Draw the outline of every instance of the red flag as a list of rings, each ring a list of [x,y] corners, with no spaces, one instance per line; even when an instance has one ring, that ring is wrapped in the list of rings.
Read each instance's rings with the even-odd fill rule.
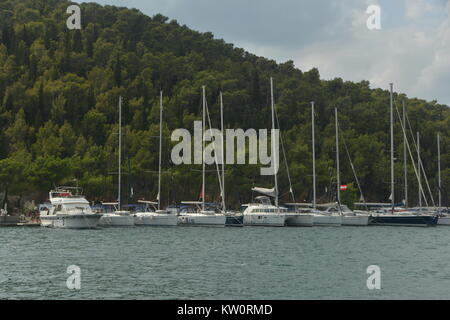
[[[347,185],[341,185],[340,188],[341,191],[343,191],[347,190]]]
[[[199,199],[203,199],[204,194],[203,193],[203,187],[200,192]]]

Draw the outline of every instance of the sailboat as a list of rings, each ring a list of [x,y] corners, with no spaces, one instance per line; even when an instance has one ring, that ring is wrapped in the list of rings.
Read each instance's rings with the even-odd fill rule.
[[[305,210],[305,203],[296,203],[291,180],[288,163],[283,140],[282,135],[280,135],[281,145],[284,160],[286,169],[287,176],[289,184],[289,192],[292,198],[293,202],[291,203],[285,203],[284,205],[289,208],[285,215],[285,225],[291,227],[312,227],[314,224],[314,215],[307,210]],[[278,127],[280,128],[277,111],[275,107],[275,116]]]
[[[342,218],[342,225],[347,226],[367,226],[369,223],[369,214],[358,214],[349,209],[347,206],[341,204],[341,200],[340,193],[341,189],[340,172],[339,146],[339,132],[338,115],[337,108],[335,108],[335,119],[336,141],[336,169],[337,191],[337,211],[341,214]],[[332,206],[329,210],[333,210]]]
[[[182,204],[189,205],[195,205],[197,209],[196,212],[180,212],[178,216],[178,224],[188,226],[211,226],[224,227],[226,222],[226,216],[222,213],[218,213],[213,210],[207,210],[205,203],[205,156],[204,152],[205,148],[205,141],[206,140],[202,139],[202,188],[201,197],[202,201],[182,201]],[[202,127],[203,131],[205,130],[206,118],[206,104],[205,85],[202,88],[202,98],[203,112]]]
[[[144,212],[139,212],[134,215],[134,219],[135,225],[140,226],[176,226],[178,222],[177,215],[171,211],[165,210],[161,210],[161,203],[160,199],[161,191],[161,167],[162,145],[162,117],[163,111],[162,94],[162,90],[160,93],[160,120],[159,153],[159,159],[158,182],[158,193],[157,202],[141,200],[137,201],[146,205],[146,208]],[[153,210],[149,210],[152,206]]]
[[[125,211],[121,209],[121,158],[122,136],[121,128],[122,122],[122,97],[119,97],[119,125],[118,138],[119,142],[118,157],[118,202],[101,203],[104,205],[109,205],[114,207],[115,211],[111,213],[105,213],[100,220],[99,226],[106,227],[123,227],[134,226],[134,218],[129,211]]]
[[[391,202],[389,210],[381,208],[375,212],[372,212],[372,216],[370,221],[370,225],[406,226],[429,226],[437,224],[438,218],[432,215],[419,214],[415,214],[404,209],[396,208],[395,200],[394,159],[394,124],[393,101],[393,85],[391,82],[390,87],[390,132],[391,146],[390,150],[391,170],[391,193],[390,198]],[[406,144],[408,147],[408,142],[406,139],[406,127],[405,123],[402,123],[402,128]],[[419,192],[423,191],[419,182]],[[420,157],[419,159],[419,165],[420,163]],[[414,162],[413,165],[415,167]]]
[[[438,160],[438,204],[437,213],[439,218],[438,223],[438,225],[450,225],[450,216],[447,212],[445,215],[442,211],[442,196],[441,192],[442,188],[441,175],[441,164],[440,143],[440,135],[438,132],[437,136],[437,140]]]
[[[321,211],[317,209],[316,188],[316,181],[315,158],[315,119],[314,106],[315,106],[314,102],[311,102],[312,130],[312,145],[313,167],[313,200],[311,212],[314,216],[314,226],[342,226],[342,217],[339,212],[329,211]]]
[[[219,183],[221,183],[222,213],[225,215],[226,219],[225,225],[232,227],[243,227],[243,214],[240,212],[227,211],[226,207],[225,186],[225,159],[224,136],[224,130],[223,103],[223,99],[222,92],[220,92],[220,104],[221,126],[222,137],[221,140],[221,151],[222,149],[221,156],[222,165],[221,172],[221,177],[218,170],[219,179]]]
[[[277,172],[274,165],[274,180],[275,184],[274,188],[270,189],[255,187],[251,190],[264,195],[256,198],[258,202],[246,205],[246,208],[243,213],[243,217],[244,225],[257,226],[285,226],[285,216],[287,209],[278,206],[278,189]],[[275,122],[273,90],[273,79],[270,77],[272,121],[272,139],[271,143],[272,147],[272,158],[276,161],[275,157],[277,157],[278,153],[276,149],[275,134],[274,132],[275,128]],[[274,198],[275,205],[272,205],[269,197]]]

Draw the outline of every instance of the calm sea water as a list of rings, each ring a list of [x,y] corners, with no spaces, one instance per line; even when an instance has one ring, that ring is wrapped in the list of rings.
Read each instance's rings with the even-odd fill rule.
[[[0,299],[290,299],[450,299],[450,228],[357,227],[319,228],[218,228],[186,227],[164,228],[137,227],[91,230],[66,230],[39,228],[0,228]],[[70,290],[66,288],[67,268],[70,264],[81,267],[81,290]],[[378,265],[381,269],[381,290],[369,291],[366,285],[368,265]]]

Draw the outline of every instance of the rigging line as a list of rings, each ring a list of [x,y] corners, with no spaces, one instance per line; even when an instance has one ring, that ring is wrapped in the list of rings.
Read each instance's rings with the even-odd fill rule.
[[[342,140],[342,141],[344,145],[352,170],[353,173],[363,202],[366,206],[367,209],[367,207],[364,195],[358,178],[348,149],[345,138],[343,133],[341,134]],[[340,133],[342,130],[342,129],[340,124],[338,120],[338,129]]]
[[[412,160],[411,162],[413,166],[416,177],[418,178],[418,173],[413,156],[411,150],[408,139],[405,139],[406,143],[410,157]],[[402,121],[402,119],[400,116],[400,114],[396,104],[394,100],[395,109],[396,109],[403,132],[404,135],[406,135],[406,131]],[[424,193],[423,188],[420,188],[419,192],[421,192],[426,204],[427,207],[428,205],[428,203]]]
[[[419,171],[424,174],[425,183],[426,183],[429,194],[430,192],[430,197],[433,203],[433,206],[435,206],[435,204],[433,196],[429,185],[427,176],[421,160],[419,156],[417,157],[419,157],[418,161],[419,165]],[[408,114],[406,112],[406,117],[410,131],[415,148],[416,153],[417,152],[418,156],[420,153],[418,149],[418,145],[417,144],[413,133],[412,132],[412,127],[409,120]],[[421,182],[420,184],[419,182],[419,186],[422,186]],[[405,123],[405,127],[406,129],[406,125]]]
[[[422,163],[421,159],[419,159],[419,163],[420,165],[419,170],[422,169],[421,171],[423,172],[425,181],[433,206],[434,207],[436,206],[435,203],[428,180],[425,170]],[[394,100],[394,102],[397,110],[397,113],[400,119],[400,115],[398,110],[397,105]],[[408,119],[408,123],[409,123],[409,119],[407,113],[406,114],[406,118]],[[425,197],[425,201],[428,207],[428,203]],[[411,125],[410,127],[411,132],[412,134]],[[417,143],[416,145],[416,152],[417,150]],[[420,182],[419,184],[421,185]],[[414,142],[415,144],[415,141]]]
[[[222,181],[221,177],[220,172],[217,155],[215,143],[215,139],[212,139],[214,154],[216,169],[218,177],[220,187],[221,197],[223,194]],[[211,129],[212,126],[209,111],[208,104],[205,98],[206,109],[207,119],[208,117],[209,128]],[[224,150],[221,151],[224,152]]]
[[[294,203],[296,203],[295,197],[293,192],[290,174],[289,167],[287,161],[283,139],[281,132],[280,133],[279,137],[280,136],[282,151],[285,164],[287,172],[287,175],[289,183],[289,193],[290,193]],[[274,104],[275,117],[277,124],[278,128],[280,128],[280,126],[277,111]]]

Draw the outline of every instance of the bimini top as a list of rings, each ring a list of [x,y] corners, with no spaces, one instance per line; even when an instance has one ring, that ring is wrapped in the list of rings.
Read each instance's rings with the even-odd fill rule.
[[[89,203],[80,192],[81,190],[80,188],[68,187],[59,187],[54,190],[51,190],[49,193],[50,202],[53,204],[58,203],[70,203],[89,204]]]

